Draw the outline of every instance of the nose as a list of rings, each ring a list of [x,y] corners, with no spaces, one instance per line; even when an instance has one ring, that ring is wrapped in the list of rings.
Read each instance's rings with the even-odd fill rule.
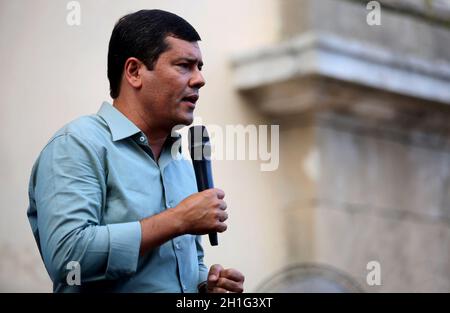
[[[189,83],[190,87],[199,89],[205,85],[205,80],[200,70],[196,69],[193,74]]]

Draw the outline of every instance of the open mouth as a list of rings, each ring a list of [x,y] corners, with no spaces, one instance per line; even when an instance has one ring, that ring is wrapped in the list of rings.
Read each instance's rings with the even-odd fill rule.
[[[198,100],[199,96],[195,94],[187,96],[183,98],[182,97],[182,101],[188,102],[195,106],[196,101]]]

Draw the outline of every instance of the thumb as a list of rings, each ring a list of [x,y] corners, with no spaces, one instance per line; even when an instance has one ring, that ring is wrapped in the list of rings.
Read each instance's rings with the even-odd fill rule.
[[[220,273],[223,269],[223,267],[222,266],[218,264],[215,264],[210,267],[210,268],[208,276],[208,281],[213,282],[213,281],[217,281],[220,275]]]

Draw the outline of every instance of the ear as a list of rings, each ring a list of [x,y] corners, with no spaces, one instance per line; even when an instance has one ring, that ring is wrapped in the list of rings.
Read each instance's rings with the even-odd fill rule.
[[[124,67],[124,77],[128,83],[128,84],[137,89],[141,88],[142,84],[142,80],[141,69],[145,67],[145,66],[139,59],[132,57],[131,57],[126,60]]]

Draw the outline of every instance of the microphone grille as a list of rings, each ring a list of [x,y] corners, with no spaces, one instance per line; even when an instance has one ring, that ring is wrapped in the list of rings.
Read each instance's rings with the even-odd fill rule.
[[[192,160],[196,160],[211,159],[211,151],[209,135],[205,126],[201,125],[190,126],[188,134],[189,149],[191,156]]]

